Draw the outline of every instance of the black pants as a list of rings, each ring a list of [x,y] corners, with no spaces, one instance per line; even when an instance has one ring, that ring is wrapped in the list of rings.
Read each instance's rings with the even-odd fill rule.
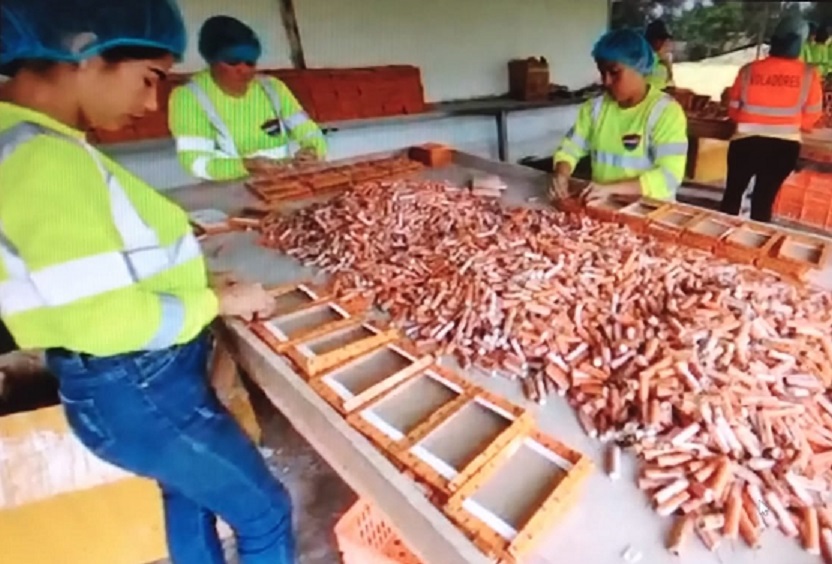
[[[9,353],[19,349],[13,337],[5,325],[1,320],[0,323],[0,355]]]
[[[795,169],[800,151],[800,142],[767,137],[756,136],[738,139],[730,143],[728,153],[728,166],[726,187],[720,207],[721,211],[728,214],[738,215],[741,209],[742,199],[751,179],[756,178],[752,196],[751,219],[762,222],[771,222],[773,205],[780,187],[789,174]]]

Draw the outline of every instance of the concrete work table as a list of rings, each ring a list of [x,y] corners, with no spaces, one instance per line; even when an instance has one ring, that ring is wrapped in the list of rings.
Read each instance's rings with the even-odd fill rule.
[[[788,539],[778,531],[766,531],[762,537],[762,549],[754,552],[742,542],[723,542],[717,553],[710,553],[694,535],[679,558],[666,551],[663,544],[672,520],[657,516],[635,482],[635,456],[624,455],[621,480],[613,482],[602,472],[603,444],[586,436],[565,400],[553,395],[545,407],[524,400],[519,384],[507,380],[460,372],[480,386],[536,413],[539,429],[591,457],[597,468],[584,484],[580,499],[542,541],[527,563],[616,564],[623,562],[622,553],[629,547],[643,554],[642,564],[703,564],[727,562],[734,564],[797,564],[821,562],[800,549],[799,541]],[[403,540],[428,564],[486,563],[487,559],[419,491],[412,482],[393,467],[379,451],[309,387],[290,365],[274,353],[240,322],[230,322],[242,366],[270,400],[320,454],[359,495],[372,500],[400,532]],[[316,274],[285,255],[257,246],[255,233],[228,233],[206,239],[204,246],[211,270],[233,270],[243,279],[271,284],[286,283],[308,279]],[[545,205],[546,174],[532,169],[496,162],[458,153],[452,166],[424,171],[422,177],[464,182],[474,170],[500,175],[510,187],[503,200],[513,204],[525,203],[530,196],[541,196],[541,203],[525,205]],[[187,209],[214,208],[232,211],[255,201],[241,184],[213,184],[176,189],[168,194]],[[829,271],[817,280],[829,288]],[[443,359],[442,365],[457,368],[453,363]]]

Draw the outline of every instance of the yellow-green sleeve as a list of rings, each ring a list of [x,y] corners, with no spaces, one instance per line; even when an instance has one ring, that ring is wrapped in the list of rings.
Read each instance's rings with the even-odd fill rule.
[[[111,216],[109,198],[102,176],[95,163],[81,146],[62,139],[39,137],[17,148],[0,166],[0,183],[3,187],[3,197],[0,201],[0,219],[4,234],[31,272],[44,272],[51,266],[122,249],[122,241]],[[21,348],[43,348],[45,344],[102,356],[143,350],[157,335],[162,325],[173,323],[178,330],[174,335],[194,335],[217,315],[217,299],[206,284],[205,288],[192,291],[174,291],[170,294],[155,293],[136,284],[55,306],[46,305],[19,313],[4,315],[3,320]],[[202,256],[180,265],[176,269],[205,268]],[[49,292],[48,284],[72,284],[71,280],[59,281],[41,280],[39,288]],[[0,279],[8,280],[6,267],[0,260]],[[108,276],[108,272],[87,273],[91,276]]]
[[[216,134],[207,116],[194,95],[186,86],[180,86],[173,91],[169,103],[169,127],[176,142],[177,153],[180,163],[188,173],[198,178],[217,181],[232,180],[249,176],[241,158],[224,154],[219,149],[216,142]]]
[[[580,107],[576,121],[572,128],[570,128],[560,145],[554,156],[555,165],[560,162],[568,163],[574,171],[578,162],[589,153],[592,130],[592,110],[593,100],[589,100]]]
[[[305,111],[290,89],[281,80],[271,77],[269,78],[279,97],[281,104],[281,117],[288,130],[289,137],[302,148],[313,149],[319,158],[325,157],[327,152],[326,142],[319,126]]]
[[[655,156],[655,164],[654,168],[642,174],[639,178],[644,196],[659,199],[673,199],[684,178],[687,159],[688,142],[686,117],[683,109],[677,102],[673,101],[666,106],[654,127],[651,143]]]

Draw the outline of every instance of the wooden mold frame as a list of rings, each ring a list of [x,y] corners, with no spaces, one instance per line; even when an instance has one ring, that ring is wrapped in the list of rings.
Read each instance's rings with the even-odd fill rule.
[[[708,252],[714,252],[724,239],[736,228],[741,225],[740,221],[732,218],[711,213],[703,212],[702,216],[695,219],[685,227],[681,235],[680,240],[682,244]]]
[[[770,254],[758,258],[756,263],[759,267],[772,270],[801,282],[810,271],[823,269],[829,262],[831,248],[829,243],[819,238],[806,235],[789,234],[780,238],[772,248]]]
[[[600,221],[611,222],[616,222],[618,219],[618,213],[624,208],[632,204],[632,201],[613,196],[592,202],[586,204],[585,210],[588,216]]]
[[[647,233],[665,242],[674,243],[680,239],[683,232],[686,227],[699,219],[703,214],[702,210],[686,206],[671,204],[671,205],[663,207],[648,216],[648,223],[646,229]]]
[[[331,332],[299,339],[287,345],[284,352],[304,373],[307,377],[312,378],[351,359],[403,337],[397,329],[380,329],[371,323],[356,319],[350,324],[342,326]]]
[[[446,498],[456,491],[494,456],[517,436],[528,431],[533,425],[533,414],[481,389],[476,389],[466,401],[459,400],[453,408],[438,412],[416,427],[402,444],[394,449],[394,453],[400,462],[421,481],[429,485]]]
[[[726,235],[715,249],[716,254],[734,262],[748,264],[754,264],[760,258],[769,255],[773,247],[782,236],[776,231],[769,227],[748,223],[743,223]]]
[[[366,404],[375,398],[406,381],[428,367],[433,361],[432,357],[418,357],[397,343],[389,343],[350,360],[310,381],[310,386],[323,398],[340,413],[345,416]]]
[[[672,208],[672,205],[664,202],[647,199],[640,199],[622,208],[617,214],[617,221],[623,225],[625,225],[637,233],[644,233],[647,229],[651,217],[655,217],[661,215],[666,210]]]
[[[441,417],[456,411],[464,404],[471,400],[477,389],[454,372],[435,363],[432,355],[424,356],[425,368],[414,372],[412,377],[405,380],[388,390],[378,395],[358,409],[348,414],[347,421],[394,459],[395,453],[406,443],[408,435],[431,417]]]
[[[269,207],[259,206],[248,206],[233,214],[229,219],[229,225],[233,228],[245,230],[252,229],[259,229],[264,218],[275,211]]]
[[[281,354],[297,340],[310,338],[337,330],[355,323],[355,317],[363,317],[363,312],[354,311],[335,301],[322,301],[282,314],[263,321],[258,321],[250,325],[252,331],[276,352]]]
[[[536,429],[517,436],[450,497],[444,509],[446,514],[466,533],[483,552],[504,562],[515,562],[530,551],[540,539],[571,507],[580,497],[583,482],[593,470],[593,465],[589,458]]]

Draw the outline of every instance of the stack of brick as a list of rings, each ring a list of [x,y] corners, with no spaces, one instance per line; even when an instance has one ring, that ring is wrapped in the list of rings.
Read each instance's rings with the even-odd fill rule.
[[[832,230],[832,174],[806,170],[791,174],[781,187],[774,205],[773,214],[776,218],[786,220],[809,227],[825,230]]]
[[[331,69],[263,69],[263,73],[280,79],[290,88],[306,111],[319,123],[420,113],[426,110],[421,73],[418,67],[401,65],[359,68]],[[92,130],[87,135],[92,143],[120,143],[151,139],[166,138],[172,136],[168,127],[168,100],[173,89],[189,80],[190,74],[174,74],[159,87],[159,109],[116,131]]]

